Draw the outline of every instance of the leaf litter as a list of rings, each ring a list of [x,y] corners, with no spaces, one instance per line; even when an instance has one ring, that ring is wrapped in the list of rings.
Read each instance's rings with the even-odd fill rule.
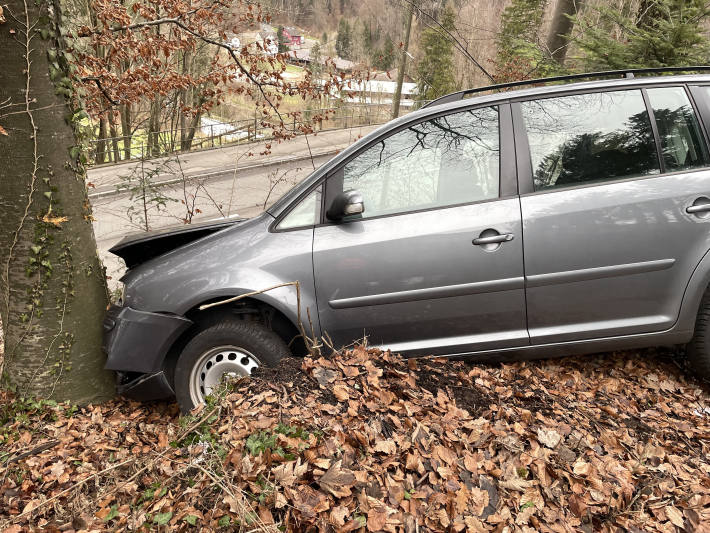
[[[493,365],[474,365],[444,360],[406,360],[396,355],[359,346],[326,358],[288,359],[276,368],[262,368],[250,379],[241,379],[189,417],[179,417],[173,403],[139,404],[121,400],[77,410],[50,403],[31,406],[7,420],[0,434],[0,531],[151,530],[163,526],[173,530],[374,532],[379,531],[627,531],[710,532],[710,397],[699,385],[688,379],[665,355],[648,352]],[[5,394],[5,410],[18,401]]]

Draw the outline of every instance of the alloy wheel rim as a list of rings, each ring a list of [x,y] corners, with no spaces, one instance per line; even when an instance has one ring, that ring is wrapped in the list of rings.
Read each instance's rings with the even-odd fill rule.
[[[250,375],[252,371],[260,366],[259,359],[245,349],[234,346],[219,346],[211,349],[202,354],[192,369],[189,380],[190,388],[190,397],[194,406],[204,403],[205,399],[221,382],[224,376],[237,377]]]

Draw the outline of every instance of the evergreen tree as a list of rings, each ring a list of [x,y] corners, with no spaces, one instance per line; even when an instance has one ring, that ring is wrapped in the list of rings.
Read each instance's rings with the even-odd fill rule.
[[[337,55],[342,58],[348,59],[351,55],[352,37],[350,25],[347,20],[341,17],[339,24],[335,47]]]
[[[582,30],[575,41],[584,53],[582,63],[586,70],[679,66],[706,64],[710,50],[704,28],[710,16],[704,0],[643,0],[636,13],[629,14],[616,7],[603,7],[597,8],[602,23],[591,24],[582,17],[577,17],[576,21]]]
[[[453,56],[453,43],[445,32],[438,28],[427,28],[422,34],[421,43],[424,55],[417,66],[418,87],[419,93],[418,98],[422,100],[432,100],[456,90]],[[441,28],[452,33],[455,29],[455,14],[448,6],[444,11],[441,18]]]
[[[316,42],[310,50],[310,62],[309,69],[312,74],[315,78],[319,78],[322,72],[323,66],[321,63],[322,59],[321,47],[319,42]]]
[[[540,42],[540,30],[547,0],[514,0],[504,11],[501,18],[501,27],[496,39],[497,50],[496,65],[496,79],[500,82],[522,79],[550,74],[553,67],[552,62],[544,56]]]
[[[395,58],[395,49],[394,44],[390,36],[388,35],[385,40],[383,49],[377,49],[373,50],[373,55],[372,64],[374,68],[381,70],[390,70],[393,66]]]
[[[361,32],[361,36],[362,54],[364,58],[371,55],[373,51],[373,43],[372,34],[369,22],[363,21]]]
[[[328,43],[328,33],[325,31],[324,31],[321,37],[321,43],[324,45]]]
[[[286,38],[284,34],[284,26],[279,26],[277,31],[278,53],[284,53],[289,51],[289,46],[288,46]]]

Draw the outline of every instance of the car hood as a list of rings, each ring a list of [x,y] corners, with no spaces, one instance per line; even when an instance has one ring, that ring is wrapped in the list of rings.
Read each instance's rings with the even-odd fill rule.
[[[125,262],[128,269],[133,268],[149,260],[209,235],[243,222],[248,219],[242,218],[234,218],[187,225],[176,229],[172,228],[128,235],[110,249],[109,252],[122,258]]]

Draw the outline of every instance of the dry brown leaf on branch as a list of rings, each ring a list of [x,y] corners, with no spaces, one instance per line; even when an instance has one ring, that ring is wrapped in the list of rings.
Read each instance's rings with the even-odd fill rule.
[[[2,6],[0,6],[0,24],[5,23],[6,21],[3,10]],[[1,126],[0,129],[2,129]]]

